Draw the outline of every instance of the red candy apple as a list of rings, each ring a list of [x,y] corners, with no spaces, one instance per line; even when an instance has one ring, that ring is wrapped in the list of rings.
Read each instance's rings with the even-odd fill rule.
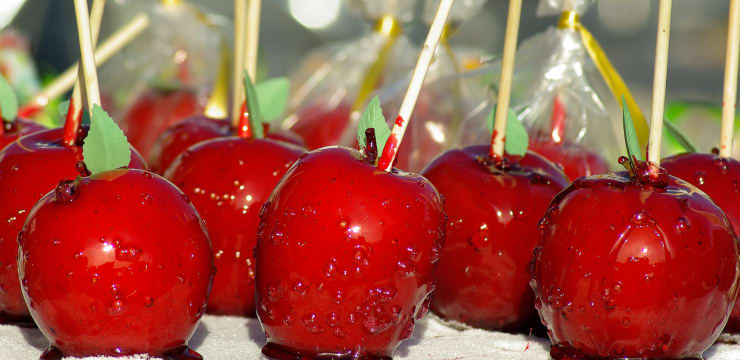
[[[15,141],[20,137],[40,131],[46,128],[30,120],[18,117],[13,122],[3,122],[2,128],[0,132],[0,151],[9,144]]]
[[[16,259],[18,252],[17,236],[32,206],[45,194],[56,187],[60,180],[73,178],[79,174],[77,164],[82,161],[82,145],[69,147],[62,144],[63,129],[57,128],[38,132],[21,138],[7,146],[0,153],[0,215],[0,279],[0,309],[6,316],[6,321],[18,321],[29,314],[21,294],[21,289],[18,279]],[[144,162],[139,155],[134,152],[129,166],[133,168],[145,168]],[[81,139],[88,129],[82,129]]]
[[[723,158],[716,154],[688,153],[670,157],[663,160],[661,164],[669,173],[690,183],[706,193],[725,213],[737,235],[740,230],[740,162],[731,158]],[[736,305],[724,330],[735,333],[740,332],[740,306]]]
[[[441,317],[484,329],[527,332],[538,323],[537,313],[534,307],[534,295],[529,285],[530,275],[529,266],[538,236],[537,223],[555,195],[570,183],[559,168],[537,154],[530,152],[520,159],[507,158],[509,166],[495,166],[489,159],[489,146],[479,145],[448,151],[434,160],[422,173],[446,199],[444,207],[448,218],[446,237],[437,272],[437,287],[432,297],[431,310]]]
[[[575,179],[581,176],[604,174],[608,173],[610,169],[608,163],[603,157],[584,147],[576,144],[562,143],[558,143],[547,137],[540,136],[530,138],[529,149],[541,155],[556,164],[562,167],[566,175],[571,179]]]
[[[117,169],[70,181],[61,181],[56,189],[46,195],[34,206],[18,239],[20,249],[18,265],[24,295],[34,320],[50,342],[50,349],[41,358],[81,357],[97,355],[122,356],[143,353],[168,359],[195,359],[202,358],[187,347],[187,342],[195,330],[205,308],[214,270],[212,252],[204,224],[184,194],[166,180],[150,172],[142,170]]]
[[[421,318],[428,309],[428,298],[434,287],[433,273],[444,235],[444,216],[441,196],[427,180],[418,175],[395,170],[389,172],[381,171],[373,163],[375,155],[366,157],[357,150],[340,147],[326,147],[309,153],[292,166],[274,190],[263,210],[255,252],[257,268],[256,288],[257,314],[269,341],[262,352],[269,356],[285,359],[343,356],[350,358],[377,358],[388,359],[401,340],[412,335],[415,319]]]
[[[205,141],[191,147],[176,159],[164,175],[187,194],[206,223],[214,251],[217,271],[208,307],[208,313],[254,316],[254,272],[255,268],[253,250],[255,245],[260,209],[281,177],[305,150],[296,146],[268,139],[245,139],[237,137],[223,137]]]
[[[150,153],[150,165],[153,171],[163,173],[171,164],[177,156],[193,145],[209,139],[220,137],[230,136],[232,132],[231,124],[226,120],[210,118],[204,115],[196,115],[189,117],[169,128],[157,139]],[[304,146],[302,139],[297,135],[293,133],[285,131],[275,132],[268,132],[267,123],[265,127],[266,138],[283,141],[289,143],[299,146]]]
[[[624,172],[606,175],[579,178],[555,198],[540,225],[542,232],[535,254],[532,286],[536,292],[536,303],[553,345],[551,355],[556,359],[658,358],[663,359],[699,358],[722,331],[737,296],[738,276],[738,245],[730,224],[722,211],[703,193],[687,182],[666,174],[663,169],[648,169],[647,163],[641,161],[634,177]]]
[[[172,125],[191,115],[202,112],[202,106],[198,101],[196,94],[189,90],[163,90],[151,89],[142,93],[126,112],[121,122],[121,126],[130,142],[145,158],[149,158],[151,148],[159,136]]]

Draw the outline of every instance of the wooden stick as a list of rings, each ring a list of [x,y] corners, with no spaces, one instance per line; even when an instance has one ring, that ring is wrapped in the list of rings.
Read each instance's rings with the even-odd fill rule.
[[[660,0],[659,7],[659,13],[654,71],[652,106],[648,147],[646,159],[656,165],[660,165],[660,151],[664,110],[669,41],[672,0]],[[657,167],[650,167],[657,172]]]
[[[720,145],[720,156],[727,158],[732,157],[732,147],[736,106],[737,87],[738,77],[738,58],[740,47],[740,1],[736,0],[731,0],[730,5],[729,23],[727,44],[722,111],[722,121]]]
[[[245,68],[253,83],[256,83],[256,76],[258,57],[258,50],[260,27],[261,4],[261,0],[249,0],[247,16],[247,24],[245,54]]]
[[[400,107],[398,115],[393,127],[391,134],[384,147],[383,152],[378,161],[378,168],[385,171],[390,171],[392,167],[405,132],[417,100],[427,72],[441,37],[447,19],[455,0],[441,0],[428,34],[420,53],[410,81],[409,86]]]
[[[241,116],[241,108],[244,97],[244,93],[242,81],[242,75],[244,67],[245,32],[246,28],[247,4],[247,0],[234,0],[234,12],[235,20],[234,27],[234,55],[232,79],[232,103],[231,108],[232,126],[238,127]]]
[[[504,44],[500,83],[495,116],[494,129],[491,140],[491,145],[489,153],[492,159],[503,159],[504,153],[506,129],[510,100],[511,87],[513,76],[520,18],[521,14],[522,0],[510,0]]]
[[[73,146],[77,139],[77,134],[80,128],[82,113],[82,92],[81,85],[84,80],[83,77],[81,66],[78,66],[78,75],[69,104],[63,132],[63,143],[68,146]],[[106,0],[94,0],[90,12],[91,31],[93,46],[97,43],[104,10],[105,6]]]
[[[95,104],[100,105],[101,103],[97,72],[92,41],[92,37],[90,31],[90,25],[87,4],[87,0],[74,0],[78,34],[81,55],[80,60],[85,82],[85,91],[87,98],[88,111],[92,114],[92,109]]]
[[[144,14],[139,14],[104,41],[95,51],[95,62],[101,65],[106,62],[122,48],[127,45],[149,26],[150,20],[148,16]],[[77,78],[78,63],[75,63],[67,69],[48,85],[35,95],[32,100],[25,104],[19,112],[25,117],[30,117],[42,109],[49,101],[57,98],[69,90],[74,84]]]

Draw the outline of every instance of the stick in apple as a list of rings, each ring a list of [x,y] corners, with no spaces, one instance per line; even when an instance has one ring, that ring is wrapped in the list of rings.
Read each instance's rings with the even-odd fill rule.
[[[401,104],[400,109],[389,138],[384,147],[382,155],[378,161],[378,168],[385,171],[390,171],[397,155],[400,144],[407,127],[426,75],[439,41],[454,0],[441,0],[428,34],[420,53],[410,81],[409,87]]]
[[[249,0],[248,5],[245,43],[244,46],[243,63],[244,69],[240,69],[240,74],[244,74],[245,69],[248,77],[253,85],[256,81],[256,74],[258,54],[258,49],[261,9],[261,0]],[[251,138],[254,130],[251,127],[249,116],[246,112],[246,97],[242,97],[241,111],[237,119],[237,135],[243,138]],[[240,81],[244,79],[240,77]]]
[[[139,14],[109,37],[95,50],[95,60],[98,65],[104,63],[143,32],[150,24],[150,20],[148,16],[144,14]],[[49,101],[57,98],[69,90],[74,84],[77,79],[78,64],[75,63],[39,92],[27,103],[19,110],[19,116],[26,117],[32,117],[42,109]]]
[[[490,152],[489,153],[491,159],[503,159],[504,153],[506,129],[514,67],[520,17],[522,4],[522,0],[511,0],[509,6],[505,35],[500,82],[495,117],[494,130],[492,135]]]
[[[242,88],[242,75],[244,67],[244,58],[246,22],[247,0],[234,0],[234,12],[235,20],[234,29],[234,55],[232,79],[232,104],[231,108],[232,124],[235,128],[240,124],[242,100],[244,94]]]
[[[69,106],[64,126],[63,141],[67,146],[73,146],[77,139],[77,134],[80,127],[82,115],[82,88],[83,74],[79,65],[77,80],[74,87],[72,95],[69,102]],[[93,45],[97,42],[101,23],[105,6],[106,0],[94,0],[90,12],[91,33]]]
[[[657,36],[652,99],[652,107],[648,147],[646,157],[647,161],[659,166],[660,162],[660,152],[666,85],[667,64],[669,43],[672,0],[660,0]],[[657,175],[658,166],[650,166],[651,172]]]
[[[722,121],[720,145],[720,157],[730,158],[732,154],[732,147],[736,106],[737,87],[738,75],[738,58],[740,47],[740,1],[736,0],[731,0],[730,5],[729,23],[727,44],[722,111]]]

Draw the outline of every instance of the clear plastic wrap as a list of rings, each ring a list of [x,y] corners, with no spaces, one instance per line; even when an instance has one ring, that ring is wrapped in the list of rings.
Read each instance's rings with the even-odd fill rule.
[[[32,95],[38,91],[40,87],[40,83],[35,66],[31,58],[28,41],[13,30],[5,30],[0,33],[0,71],[12,86],[15,91],[20,103],[24,103],[30,99]]]
[[[621,112],[613,94],[592,59],[579,31],[569,28],[552,27],[520,43],[517,53],[510,105],[528,129],[530,137],[530,149],[561,165],[571,180],[579,176],[602,173],[618,168],[617,159],[623,148],[620,129]],[[481,69],[462,75],[463,80],[483,93],[485,98],[466,119],[457,137],[460,146],[490,142],[490,136],[487,127],[487,120],[497,96],[496,92],[501,63],[497,60]],[[582,12],[592,1],[568,1],[542,0],[539,8],[564,10],[565,2]]]
[[[128,135],[131,143],[145,156],[150,146],[160,133],[170,125],[186,116],[202,111],[209,93],[216,78],[224,56],[230,57],[230,43],[231,25],[228,19],[211,14],[184,1],[119,0],[115,2],[115,8],[107,11],[112,17],[111,22],[115,28],[142,11],[150,16],[151,24],[147,30],[100,69],[101,89],[104,104]]]
[[[294,131],[303,137],[309,149],[336,144],[353,147],[356,140],[356,123],[365,104],[373,94],[379,94],[390,126],[394,120],[418,55],[420,45],[412,43],[402,32],[397,16],[405,15],[382,13],[381,9],[390,9],[405,14],[414,2],[356,0],[354,4],[364,5],[364,13],[369,17],[380,16],[373,31],[351,42],[330,44],[311,53],[302,62],[300,67],[292,75],[293,93],[291,99],[292,114],[283,123],[283,128]],[[424,89],[413,116],[416,120],[412,120],[398,157],[398,168],[411,171],[420,171],[425,163],[438,154],[449,141],[448,125],[453,117],[437,116],[434,110],[440,107],[455,108],[463,100],[463,96],[451,98],[446,91],[435,92]],[[439,50],[427,76],[427,82],[432,82],[438,78],[455,74],[462,69],[468,58],[479,58],[482,52],[453,48],[446,43]],[[456,3],[454,8],[460,21],[476,12],[466,7],[474,6],[478,10],[483,2],[479,0],[469,0]],[[437,0],[429,0],[422,5],[436,7]],[[456,119],[462,119],[462,115],[457,113]]]

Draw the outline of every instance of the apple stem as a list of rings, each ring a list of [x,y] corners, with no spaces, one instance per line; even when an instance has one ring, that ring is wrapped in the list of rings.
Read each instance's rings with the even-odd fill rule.
[[[81,86],[84,80],[82,76],[81,65],[78,68],[78,74],[76,83],[75,83],[72,95],[70,99],[63,132],[63,143],[67,146],[73,146],[76,144],[82,117],[82,93]],[[100,27],[102,21],[106,0],[94,0],[90,12],[91,33],[93,46],[97,43]]]
[[[247,0],[234,0],[234,48],[233,59],[232,82],[232,103],[231,107],[232,125],[234,128],[238,129],[244,111],[240,111],[243,105],[244,93],[242,77],[244,66],[244,54],[246,34]]]
[[[441,0],[427,36],[425,40],[410,80],[409,86],[400,107],[398,115],[393,127],[391,134],[384,147],[382,155],[378,161],[378,168],[385,171],[390,171],[396,158],[400,144],[407,127],[429,67],[439,42],[452,6],[455,0]]]
[[[260,29],[261,0],[249,0],[247,12],[247,24],[243,60],[245,69],[253,84],[256,84],[256,77],[258,54],[259,33]],[[246,104],[246,99],[243,100],[237,131],[237,135],[243,138],[252,138],[251,126],[257,126],[260,124],[251,124]]]
[[[736,103],[738,75],[738,61],[740,46],[740,1],[736,0],[731,0],[730,5],[728,36],[727,42],[722,111],[722,121],[720,145],[720,156],[727,158],[732,157],[732,149]]]
[[[366,156],[372,164],[376,159],[378,154],[377,147],[377,142],[375,134],[375,128],[369,128],[365,130],[366,144],[365,152],[366,150]]]
[[[494,135],[492,138],[489,155],[493,159],[503,159],[504,155],[507,119],[509,110],[511,87],[513,76],[518,34],[522,3],[522,0],[510,0],[505,35],[500,82],[496,109],[494,121]]]
[[[46,106],[48,102],[61,96],[73,87],[78,77],[78,64],[74,64],[67,69],[50,83],[33,96],[31,100],[22,106],[19,110],[19,116],[24,117],[33,117]],[[94,52],[96,63],[101,65],[106,62],[114,55],[138,36],[149,26],[150,22],[149,17],[143,13],[137,15],[129,22],[107,38]]]
[[[672,0],[660,0],[659,5],[659,12],[657,36],[652,98],[652,108],[650,126],[648,147],[646,155],[646,160],[657,165],[650,167],[652,175],[656,176],[659,169],[660,159],[660,151],[666,87],[666,82],[670,28]]]

